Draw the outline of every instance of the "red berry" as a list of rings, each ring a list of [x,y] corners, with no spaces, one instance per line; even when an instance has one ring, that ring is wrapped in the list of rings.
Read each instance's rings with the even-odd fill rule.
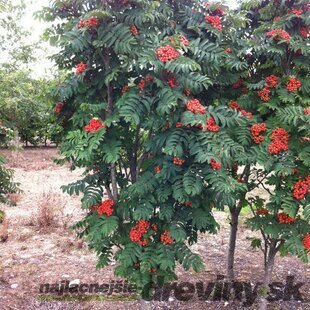
[[[271,75],[267,77],[266,76],[265,80],[267,84],[267,87],[270,88],[275,88],[277,86],[279,78],[274,75]]]
[[[221,164],[220,162],[216,162],[215,159],[212,158],[210,162],[210,164],[213,169],[213,170],[217,170],[221,168]]]
[[[206,125],[206,129],[213,132],[217,132],[219,131],[219,127],[216,123],[214,119],[211,116],[211,118],[207,120]]]
[[[139,32],[136,26],[134,25],[133,24],[130,28],[131,33],[135,36],[136,36],[140,33]]]
[[[302,85],[300,81],[294,77],[290,77],[286,86],[286,89],[290,92],[294,92],[298,90],[301,86]]]
[[[81,63],[76,65],[76,73],[77,75],[81,75],[86,69],[87,71],[88,65],[82,62]]]
[[[183,159],[177,158],[179,157],[174,157],[173,160],[173,164],[176,165],[182,166],[185,162],[185,160]]]
[[[204,114],[206,109],[203,105],[201,105],[200,101],[197,99],[191,99],[193,100],[189,100],[186,104],[186,109],[191,112],[195,114]]]
[[[272,37],[276,39],[284,40],[288,41],[292,38],[291,37],[285,30],[281,29],[277,29],[270,31],[265,34],[269,37]]]
[[[273,130],[271,137],[272,142],[268,147],[268,151],[270,154],[277,155],[279,152],[288,150],[288,146],[289,134],[282,128],[275,128],[277,129]]]
[[[278,220],[280,224],[290,224],[295,222],[295,219],[291,217],[286,213],[282,212],[284,213],[278,213],[277,216]]]
[[[222,30],[221,19],[217,16],[205,16],[205,19],[206,23],[211,24],[212,27],[218,29],[220,31]]]
[[[55,108],[55,112],[58,114],[61,112],[64,106],[64,104],[59,102],[59,103],[56,104]]]
[[[271,94],[270,90],[266,87],[263,88],[263,89],[258,92],[258,95],[262,101],[267,102],[270,100],[270,94]]]
[[[264,138],[261,134],[265,132],[267,128],[265,123],[260,123],[262,124],[255,124],[251,127],[251,131],[252,137],[254,141],[254,143],[259,144],[264,140]]]
[[[110,216],[112,215],[114,211],[112,207],[116,204],[114,200],[110,199],[104,201],[97,207],[97,211],[98,215],[100,215],[107,214],[105,215]]]
[[[168,230],[164,230],[164,232],[160,237],[161,242],[166,245],[171,244],[173,243],[173,239],[172,239]]]
[[[170,45],[166,45],[166,46],[161,47],[156,50],[156,55],[159,59],[160,61],[164,62],[164,63],[174,59],[180,56],[180,53],[171,46]]]
[[[92,118],[87,126],[85,126],[85,129],[87,133],[92,132],[96,132],[100,130],[102,128],[106,128],[106,125],[100,120],[96,118]]]
[[[306,234],[308,235],[305,235],[302,241],[303,244],[306,250],[310,250],[310,234]]]

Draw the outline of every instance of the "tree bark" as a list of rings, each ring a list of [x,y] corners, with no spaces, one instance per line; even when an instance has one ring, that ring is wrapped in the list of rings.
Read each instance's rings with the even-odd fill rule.
[[[234,269],[234,260],[236,244],[237,237],[238,223],[239,216],[241,209],[240,207],[233,207],[235,208],[230,208],[231,221],[230,222],[230,235],[228,252],[227,259],[227,278],[228,282],[231,282],[235,280]]]
[[[141,298],[140,301],[140,309],[143,310],[152,310],[152,303],[151,301],[147,301]]]
[[[265,310],[267,309],[267,305],[268,303],[267,298],[269,291],[269,284],[271,283],[273,270],[274,266],[275,258],[277,251],[276,240],[271,240],[269,247],[269,250],[268,255],[265,256],[264,277],[262,286],[262,290],[260,295],[259,300],[258,310]]]
[[[231,282],[235,280],[234,267],[234,260],[236,244],[237,237],[238,223],[240,212],[245,201],[246,193],[243,193],[240,198],[238,204],[233,207],[229,207],[231,219],[230,224],[230,235],[228,252],[227,259],[227,278],[228,282]],[[240,177],[240,178],[243,182],[247,184],[249,179],[250,173],[250,169],[251,165],[247,164],[244,168],[244,169]]]

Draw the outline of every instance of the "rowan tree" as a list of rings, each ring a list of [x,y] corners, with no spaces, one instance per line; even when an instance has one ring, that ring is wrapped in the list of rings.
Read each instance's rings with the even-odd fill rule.
[[[251,122],[232,131],[230,136],[242,144],[246,152],[235,158],[235,165],[232,170],[232,175],[246,186],[246,191],[240,194],[235,206],[231,207],[232,221],[232,227],[230,251],[228,258],[228,274],[233,280],[233,258],[238,218],[241,208],[246,205],[251,206],[254,217],[246,221],[251,229],[261,231],[262,239],[252,239],[252,246],[261,248],[264,254],[265,273],[264,278],[264,292],[261,304],[262,309],[266,307],[265,293],[271,280],[275,257],[278,252],[297,254],[303,261],[307,261],[307,254],[309,250],[309,103],[309,67],[307,61],[309,54],[309,46],[307,45],[309,16],[307,2],[249,1],[242,4],[241,9],[246,10],[249,21],[247,29],[242,30],[232,42],[231,55],[244,61],[244,69],[240,68],[240,79],[224,90],[224,100],[227,100],[230,108],[245,115],[250,112]],[[251,192],[257,188],[261,188],[266,191],[267,198],[258,197]]]
[[[222,84],[225,73],[221,68],[233,68],[235,64],[226,51],[226,24],[233,24],[237,27],[244,25],[245,19],[242,13],[231,16],[226,8],[219,4],[207,5],[203,2],[183,1],[57,1],[42,13],[44,18],[58,22],[49,32],[52,41],[60,47],[60,52],[54,58],[60,68],[72,72],[67,80],[58,90],[59,101],[55,107],[67,135],[61,146],[62,162],[70,161],[72,169],[79,167],[85,168],[84,178],[62,188],[70,194],[83,194],[82,206],[86,211],[86,217],[74,226],[98,256],[98,267],[104,267],[113,260],[117,260],[116,274],[136,282],[146,295],[152,283],[162,283],[175,278],[174,270],[178,261],[186,269],[192,268],[197,271],[203,267],[201,258],[190,250],[189,245],[195,243],[199,232],[216,232],[218,225],[213,218],[212,209],[215,202],[222,206],[232,201],[230,195],[245,187],[231,176],[228,168],[232,157],[243,151],[243,147],[230,138],[229,130],[248,122],[248,118],[224,106],[217,100],[218,84]]]

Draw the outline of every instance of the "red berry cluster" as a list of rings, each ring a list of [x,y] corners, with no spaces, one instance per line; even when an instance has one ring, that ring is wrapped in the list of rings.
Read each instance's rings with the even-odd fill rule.
[[[226,50],[225,50],[227,54],[230,54],[232,52],[231,48],[226,48]]]
[[[303,10],[294,8],[290,10],[289,13],[294,15],[298,15],[298,16],[302,14],[303,12]]]
[[[216,162],[216,160],[212,158],[210,162],[210,164],[213,169],[213,170],[217,170],[221,168],[221,164],[220,162]]]
[[[258,95],[262,101],[267,102],[270,100],[270,93],[271,93],[269,89],[266,87],[263,88],[263,89],[258,92]]]
[[[216,123],[214,119],[214,117],[213,119],[212,117],[208,119],[206,123],[206,126],[207,130],[214,132],[218,132],[219,131],[219,127]]]
[[[187,38],[183,35],[180,36],[180,41],[184,46],[188,46],[189,44],[189,42]]]
[[[302,26],[301,28],[300,26],[299,33],[300,35],[305,38],[308,38],[309,34],[309,32],[308,27],[304,26]]]
[[[171,88],[174,88],[178,86],[179,84],[179,83],[175,78],[171,77],[169,78],[168,78],[167,82]]]
[[[303,180],[299,180],[294,186],[294,188],[293,195],[296,200],[300,200],[304,199],[308,192],[309,192],[310,180],[310,176],[308,176]]]
[[[250,119],[252,119],[253,116],[251,112],[247,112],[246,110],[242,110],[240,111],[242,116],[246,116]]]
[[[146,246],[148,244],[148,240],[142,236],[145,234],[146,234],[151,226],[151,225],[148,221],[144,220],[139,220],[135,226],[131,228],[130,233],[130,237],[131,241],[135,242],[142,246]],[[153,229],[155,228],[157,231],[157,229],[156,225],[152,225],[154,226]]]
[[[291,39],[291,35],[290,37],[289,33],[282,29],[277,29],[270,31],[266,33],[267,36],[276,38],[277,39],[289,41]]]
[[[173,243],[173,239],[172,239],[168,230],[164,230],[164,232],[160,237],[161,242],[166,245],[171,244]]]
[[[75,68],[76,68],[76,73],[77,75],[81,75],[86,69],[87,71],[88,65],[82,62],[79,64],[77,64]]]
[[[170,45],[166,45],[166,46],[161,47],[156,50],[156,55],[159,59],[161,61],[165,63],[166,62],[174,59],[180,56],[180,53],[171,46]]]
[[[98,215],[100,215],[107,214],[105,215],[110,216],[112,215],[114,211],[112,207],[116,204],[114,200],[110,199],[104,201],[98,206],[97,211]]]
[[[241,111],[241,107],[239,105],[237,101],[230,101],[229,103],[229,107],[234,110]]]
[[[288,145],[289,135],[287,131],[282,128],[277,128],[272,132],[271,137],[272,142],[268,147],[268,152],[275,155],[282,151],[287,151],[288,149]]]
[[[138,85],[139,90],[140,89],[143,89],[145,87],[146,83],[147,82],[143,79],[142,78]]]
[[[306,115],[310,114],[310,107],[308,107],[304,109],[304,114]]]
[[[222,30],[221,19],[217,16],[205,16],[205,19],[206,23],[211,24],[212,27],[218,29],[220,31]]]
[[[173,46],[177,46],[181,44],[180,43],[184,45],[184,46],[188,46],[189,44],[189,42],[187,38],[183,35],[174,35],[176,36],[169,37],[168,40]]]
[[[290,77],[286,86],[286,89],[290,92],[294,92],[298,90],[301,86],[302,85],[300,81],[294,77]]]
[[[278,222],[281,224],[290,224],[295,222],[295,219],[291,217],[286,213],[282,212],[284,213],[279,213],[277,214]]]
[[[259,124],[255,124],[251,127],[251,131],[252,137],[254,141],[254,143],[259,144],[264,140],[264,136],[263,138],[262,133],[266,132],[267,128],[265,123],[261,123]]]
[[[241,92],[245,94],[249,92],[247,91],[249,91],[247,87],[246,86],[241,88]]]
[[[184,202],[184,205],[187,207],[192,207],[192,202],[190,201],[186,201],[188,202]]]
[[[242,85],[244,81],[241,79],[240,79],[232,85],[232,88],[235,89],[239,89]]]
[[[80,20],[78,25],[78,29],[80,29],[86,27],[90,28],[91,27],[95,27],[99,26],[100,22],[98,18],[94,17],[92,17],[86,20]]]
[[[185,160],[183,159],[177,158],[179,157],[174,157],[173,160],[173,164],[176,165],[182,166],[185,162]]]
[[[303,245],[304,245],[305,249],[310,250],[310,234],[306,234],[308,235],[305,235],[302,241]]]
[[[106,128],[106,127],[101,120],[97,119],[98,118],[94,118],[90,120],[89,124],[85,126],[85,129],[87,133],[92,132],[96,132],[102,128]]]
[[[179,83],[175,76],[172,72],[168,71],[163,72],[165,73],[167,82],[170,87],[173,88],[177,87],[179,84]]]
[[[139,32],[136,26],[134,25],[133,24],[130,28],[131,33],[135,36],[139,35]]]
[[[275,88],[278,84],[279,77],[278,79],[278,77],[274,75],[271,75],[267,77],[266,76],[265,80],[267,84],[267,87],[270,88]]]
[[[226,14],[225,10],[223,8],[219,8],[213,11],[213,13],[214,15],[223,16]]]
[[[181,122],[177,122],[176,124],[176,128],[182,128],[183,127],[183,123]]]
[[[265,208],[259,208],[261,209],[257,209],[256,214],[259,215],[264,215],[269,213],[267,209]]]
[[[162,171],[161,170],[160,166],[155,166],[154,171],[156,171],[154,172],[158,174]]]
[[[130,90],[130,86],[128,84],[126,85],[122,88],[122,93],[125,93],[129,91]]]
[[[193,100],[189,100],[186,104],[186,109],[191,112],[195,114],[204,114],[206,108],[202,105],[198,99],[191,99]]]
[[[59,102],[60,103],[57,103],[55,107],[55,111],[57,114],[61,112],[64,106],[64,104]]]

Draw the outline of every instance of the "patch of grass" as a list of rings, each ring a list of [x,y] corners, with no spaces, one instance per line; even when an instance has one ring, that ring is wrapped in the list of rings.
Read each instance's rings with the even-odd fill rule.
[[[6,220],[1,224],[0,229],[0,242],[4,242],[3,243],[7,241],[8,239],[8,228],[9,224],[8,220]]]
[[[246,206],[242,208],[240,214],[240,216],[245,217],[251,216],[252,214],[251,208],[248,206]]]
[[[39,198],[38,208],[37,221],[38,227],[41,228],[45,229],[51,227],[56,227],[57,225],[57,215],[64,206],[64,204],[62,201],[60,196],[56,193],[50,191],[46,193],[42,193],[40,197]]]
[[[0,225],[4,220],[5,216],[5,212],[1,210],[0,211]]]

